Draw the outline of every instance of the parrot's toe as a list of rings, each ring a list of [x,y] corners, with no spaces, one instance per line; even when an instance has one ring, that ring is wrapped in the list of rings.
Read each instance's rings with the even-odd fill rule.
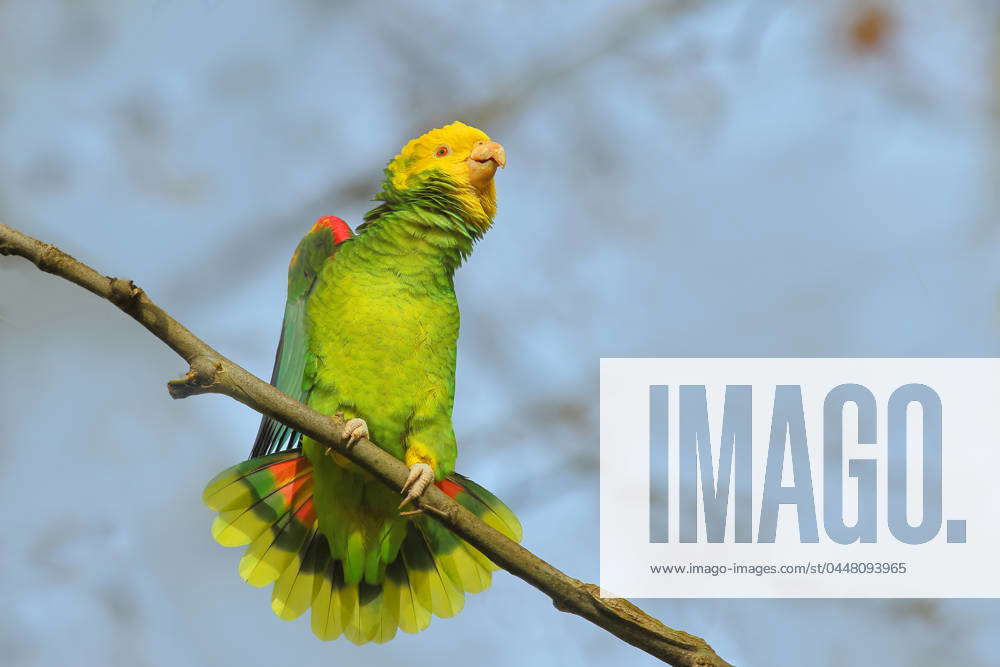
[[[408,477],[400,492],[405,496],[399,506],[400,509],[419,497],[434,480],[434,472],[429,464],[420,462],[410,466]]]
[[[351,418],[345,425],[342,440],[346,441],[347,448],[351,448],[359,440],[363,438],[369,438],[369,432],[367,424],[364,419],[356,418]]]

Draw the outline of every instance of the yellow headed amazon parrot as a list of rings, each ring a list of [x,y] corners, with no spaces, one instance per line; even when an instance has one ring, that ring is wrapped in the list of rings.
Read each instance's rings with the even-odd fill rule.
[[[271,384],[324,414],[344,416],[348,443],[366,436],[410,467],[402,504],[420,495],[431,482],[498,530],[519,541],[522,528],[513,513],[489,491],[454,471],[457,448],[452,423],[459,313],[452,275],[492,223],[496,210],[494,172],[506,162],[504,148],[478,129],[456,122],[411,140],[387,166],[376,208],[367,213],[356,234],[338,217],[321,217],[299,244],[289,265],[287,301]],[[386,642],[400,629],[411,634],[427,628],[433,615],[449,618],[462,608],[465,594],[487,589],[495,564],[425,514],[401,513],[400,496],[339,454],[265,416],[249,459],[220,473],[205,488],[204,501],[219,513],[212,526],[213,537],[224,546],[249,545],[239,564],[239,575],[254,587],[273,583],[272,608],[281,619],[294,619],[310,609],[312,632],[325,641],[343,635],[355,643]]]

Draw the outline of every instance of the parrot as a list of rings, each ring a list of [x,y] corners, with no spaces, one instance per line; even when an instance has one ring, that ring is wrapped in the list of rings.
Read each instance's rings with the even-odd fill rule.
[[[241,578],[257,588],[272,584],[271,608],[280,619],[293,620],[309,610],[311,631],[323,641],[344,637],[356,644],[389,642],[400,630],[413,634],[428,628],[432,616],[452,617],[463,608],[465,594],[485,591],[497,566],[481,552],[411,505],[431,483],[513,541],[520,541],[523,529],[514,513],[490,491],[455,471],[457,445],[453,422],[459,313],[453,275],[494,221],[497,208],[494,174],[507,163],[504,148],[479,129],[456,121],[409,141],[386,167],[376,203],[354,232],[342,218],[322,216],[300,241],[289,263],[287,297],[271,384],[319,412],[344,419],[345,447],[367,438],[406,464],[409,474],[400,495],[337,452],[265,415],[248,459],[219,473],[205,488],[202,500],[217,513],[210,532],[222,546],[247,546],[238,568]]]

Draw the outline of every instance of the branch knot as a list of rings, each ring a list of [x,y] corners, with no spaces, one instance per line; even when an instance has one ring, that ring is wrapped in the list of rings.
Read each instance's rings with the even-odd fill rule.
[[[131,313],[139,299],[143,294],[143,290],[135,285],[133,281],[120,278],[115,278],[108,276],[110,289],[109,300],[115,305],[127,313]]]
[[[210,392],[219,381],[219,376],[224,370],[222,362],[216,358],[200,355],[191,359],[189,371],[182,378],[167,382],[167,389],[173,399],[181,399],[190,396]]]

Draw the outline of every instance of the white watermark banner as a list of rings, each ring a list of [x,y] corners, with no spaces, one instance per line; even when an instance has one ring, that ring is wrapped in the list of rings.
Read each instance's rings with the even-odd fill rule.
[[[630,597],[1000,597],[1000,358],[664,358],[601,360],[601,547],[600,580],[603,595]]]

